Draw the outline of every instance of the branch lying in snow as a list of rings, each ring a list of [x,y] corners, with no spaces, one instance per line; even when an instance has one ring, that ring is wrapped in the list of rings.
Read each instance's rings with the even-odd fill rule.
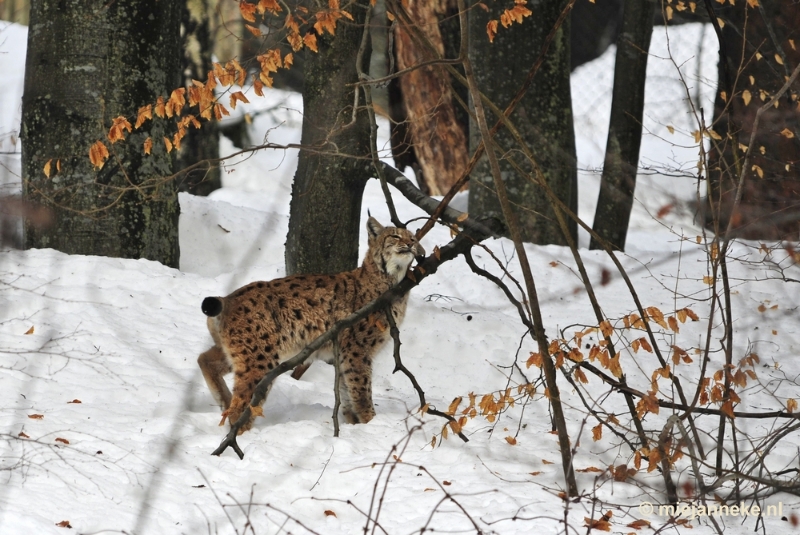
[[[419,263],[410,274],[396,286],[387,291],[375,300],[334,324],[331,329],[314,340],[303,350],[295,356],[281,363],[267,374],[257,385],[250,403],[237,421],[232,423],[231,430],[212,455],[220,455],[230,446],[241,459],[245,456],[236,441],[239,429],[250,419],[252,412],[251,407],[259,407],[264,401],[270,386],[278,376],[305,362],[312,354],[334,339],[342,330],[352,326],[369,315],[387,307],[395,300],[403,296],[426,277],[436,273],[440,265],[468,251],[477,242],[481,241],[491,235],[496,235],[499,223],[492,219],[482,222],[471,221],[464,213],[462,224],[472,229],[459,234],[456,238]],[[488,234],[477,232],[478,228],[486,229]]]

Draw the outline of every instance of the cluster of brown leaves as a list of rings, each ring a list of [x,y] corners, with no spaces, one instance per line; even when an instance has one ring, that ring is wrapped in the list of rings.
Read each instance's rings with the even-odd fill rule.
[[[200,118],[207,121],[218,120],[230,114],[227,108],[216,97],[214,90],[217,85],[225,87],[244,86],[249,73],[234,59],[223,65],[215,63],[205,82],[194,80],[188,88],[176,88],[167,99],[160,95],[154,104],[149,104],[140,108],[133,126],[128,118],[121,116],[114,118],[107,134],[108,141],[112,144],[124,140],[126,135],[140,128],[155,115],[160,118],[175,118],[176,131],[172,136],[162,138],[167,152],[179,149],[189,127],[201,128]],[[317,36],[326,32],[334,36],[338,21],[343,18],[353,20],[352,15],[340,7],[340,0],[328,0],[328,8],[320,10],[310,16],[308,8],[299,6],[287,14],[284,23],[287,42],[294,52],[306,47],[314,52],[318,51]],[[263,96],[263,87],[272,87],[273,79],[271,75],[281,68],[291,68],[294,60],[291,52],[283,56],[279,49],[273,49],[257,57],[261,70],[252,76],[253,90],[259,96]],[[246,23],[245,28],[255,36],[260,36],[259,17],[278,16],[284,9],[278,0],[263,0],[253,3],[242,0],[239,4],[241,14]],[[89,150],[89,158],[95,168],[101,169],[111,154],[103,141],[97,140]],[[237,102],[249,102],[243,91],[232,91],[229,96],[229,106],[235,109]],[[152,154],[154,143],[149,136],[143,143],[143,153]],[[44,173],[49,178],[53,173],[53,158],[45,164]],[[197,107],[196,111],[181,118],[187,105],[188,96],[188,108]],[[56,172],[61,170],[61,160],[55,160]],[[301,35],[301,29],[305,27],[305,35]]]
[[[454,434],[460,433],[463,427],[471,420],[480,415],[493,424],[500,414],[514,406],[525,398],[531,398],[536,392],[535,386],[531,383],[525,383],[513,388],[509,388],[485,394],[478,399],[478,395],[474,393],[468,393],[469,402],[466,407],[458,411],[464,398],[460,396],[452,401],[445,413],[455,419],[444,425],[440,434],[442,439],[447,439],[451,430]],[[517,441],[514,437],[508,435],[505,439],[509,445],[516,445]],[[430,445],[435,448],[439,435],[433,435]],[[428,403],[419,410],[423,413],[427,412],[429,405]]]
[[[526,7],[527,0],[514,0],[514,7],[504,10],[500,17],[499,21],[495,19],[490,20],[487,24],[486,30],[490,42],[493,42],[497,34],[499,23],[505,28],[510,26],[514,23],[522,23],[524,18],[532,15],[532,11]],[[484,4],[478,4],[481,8],[488,9]]]
[[[700,386],[699,404],[706,405],[719,402],[721,411],[731,418],[735,418],[734,405],[741,401],[734,388],[745,389],[749,380],[756,380],[757,376],[754,370],[760,359],[756,353],[751,353],[739,361],[739,365],[732,365],[728,368],[717,370],[712,377],[703,377]],[[794,399],[789,399],[787,403],[787,410],[792,413],[798,404]],[[726,382],[730,385],[726,390]]]

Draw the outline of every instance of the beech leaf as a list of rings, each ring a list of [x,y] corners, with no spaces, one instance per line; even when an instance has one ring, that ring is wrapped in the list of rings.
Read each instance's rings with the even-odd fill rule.
[[[98,141],[94,144],[93,144],[89,151],[89,156],[91,162],[95,168],[100,169],[104,166],[105,160],[109,157],[109,153],[105,145],[100,141]]]

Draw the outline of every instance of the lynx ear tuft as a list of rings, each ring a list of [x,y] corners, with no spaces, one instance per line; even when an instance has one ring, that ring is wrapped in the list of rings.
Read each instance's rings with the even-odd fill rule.
[[[367,228],[369,239],[369,243],[372,243],[372,240],[378,236],[384,229],[384,228],[375,218],[370,216],[367,221]]]

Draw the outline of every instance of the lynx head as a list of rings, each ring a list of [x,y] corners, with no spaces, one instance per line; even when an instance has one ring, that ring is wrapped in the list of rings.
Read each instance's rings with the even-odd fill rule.
[[[369,250],[367,254],[372,259],[379,270],[393,278],[397,285],[405,276],[409,266],[415,257],[425,255],[424,249],[417,241],[413,233],[405,229],[382,226],[374,217],[368,217],[367,228],[369,239]]]

